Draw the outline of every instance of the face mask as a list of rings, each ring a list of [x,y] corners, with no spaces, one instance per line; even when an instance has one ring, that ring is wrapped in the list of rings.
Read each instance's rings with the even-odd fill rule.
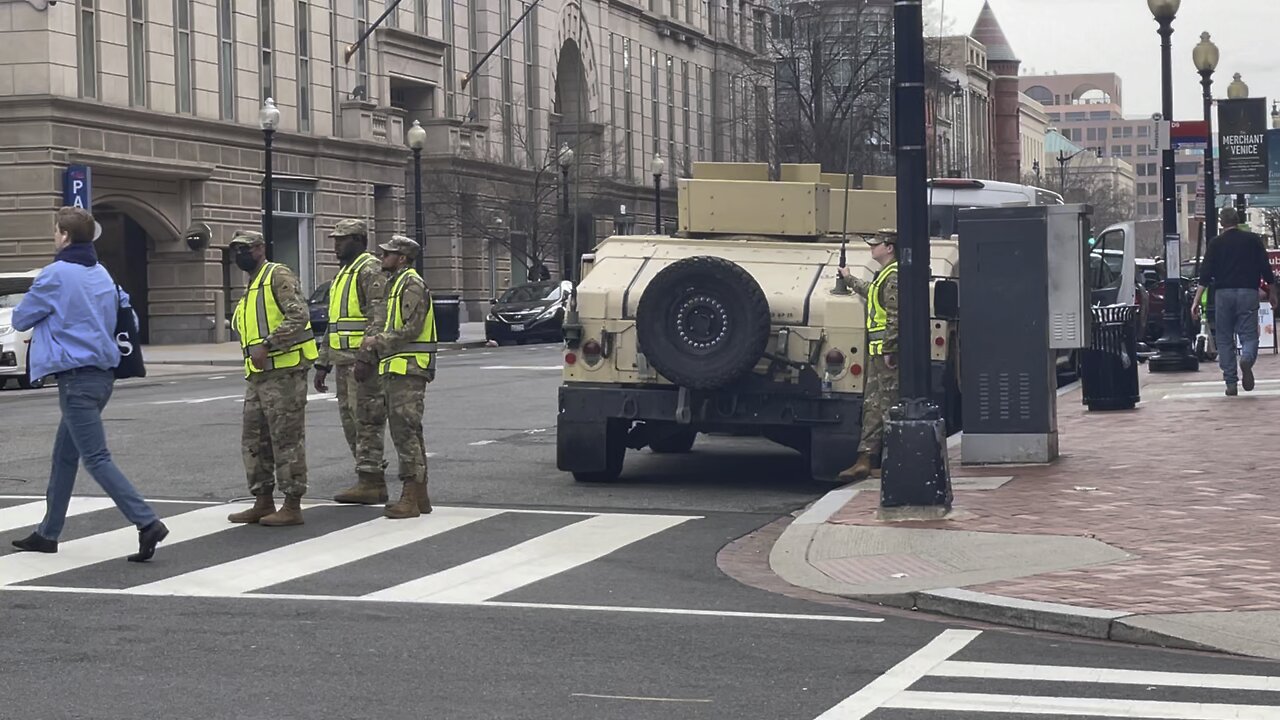
[[[242,254],[238,253],[235,257],[235,264],[241,269],[246,272],[250,272],[257,268],[258,262],[249,254]]]

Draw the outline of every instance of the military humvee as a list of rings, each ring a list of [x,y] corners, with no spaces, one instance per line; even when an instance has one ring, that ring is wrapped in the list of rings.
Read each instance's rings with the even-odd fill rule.
[[[866,312],[862,297],[836,289],[842,237],[847,219],[847,263],[854,273],[870,280],[878,270],[862,237],[897,224],[893,178],[865,178],[862,189],[845,190],[846,176],[821,173],[819,165],[782,165],[779,180],[771,181],[765,164],[695,163],[692,179],[678,180],[678,231],[674,236],[638,235],[608,237],[587,259],[566,321],[563,381],[559,394],[557,465],[581,482],[607,482],[619,478],[627,448],[664,453],[689,452],[699,432],[761,436],[802,452],[814,479],[831,480],[856,460],[861,422]],[[935,398],[955,428],[959,418],[957,323],[936,317],[931,322]],[[935,286],[951,285],[939,298],[955,296],[955,284],[937,282],[958,272],[957,242],[938,238],[931,243]],[[935,307],[952,303],[935,298]]]

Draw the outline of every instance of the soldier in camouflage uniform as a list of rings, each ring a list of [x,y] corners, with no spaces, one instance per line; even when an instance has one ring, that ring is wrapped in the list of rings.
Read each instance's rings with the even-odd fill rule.
[[[430,294],[425,283],[411,265],[420,250],[417,243],[406,237],[398,235],[379,247],[384,251],[383,269],[389,273],[384,327],[378,334],[367,336],[362,345],[364,355],[356,365],[357,378],[373,373],[375,361],[383,384],[391,436],[398,454],[403,491],[398,503],[386,506],[384,516],[394,519],[412,518],[432,511],[427,491],[427,464],[423,434],[425,387],[435,377],[436,330]]]
[[[329,392],[325,380],[331,370],[336,375],[336,391],[343,430],[354,459],[357,478],[355,485],[338,493],[334,498],[339,503],[373,504],[386,503],[388,495],[385,482],[384,439],[386,412],[379,374],[373,374],[363,382],[356,382],[353,372],[361,344],[366,336],[381,330],[385,321],[386,276],[378,259],[367,251],[368,236],[366,222],[356,219],[346,219],[338,222],[330,237],[334,238],[334,252],[343,265],[330,286],[326,334],[320,344],[314,384],[317,392]]]
[[[898,291],[897,231],[886,229],[867,239],[873,258],[882,266],[874,280],[868,281],[853,277],[847,268],[841,268],[840,273],[847,288],[867,299],[867,373],[863,396],[862,433],[858,449],[859,457],[853,466],[840,473],[840,479],[853,482],[865,479],[871,475],[873,459],[880,457],[887,412],[899,400],[898,345],[899,300]]]
[[[249,274],[250,282],[233,313],[233,324],[245,356],[246,391],[242,424],[242,453],[250,491],[255,497],[255,507],[229,516],[229,522],[281,526],[303,524],[300,502],[307,489],[307,471],[305,451],[305,414],[307,394],[307,373],[319,354],[310,324],[308,306],[295,273],[284,264],[268,262],[262,233],[239,230],[230,243],[236,265]],[[272,491],[278,486],[284,495],[283,507],[277,512]]]

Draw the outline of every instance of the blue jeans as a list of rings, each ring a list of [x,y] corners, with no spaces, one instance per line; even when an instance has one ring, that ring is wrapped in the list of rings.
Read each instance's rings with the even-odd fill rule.
[[[78,470],[81,460],[91,476],[106,492],[129,521],[141,529],[159,518],[113,462],[107,446],[101,414],[111,396],[115,379],[112,371],[88,367],[58,374],[59,403],[62,415],[53,447],[51,473],[46,499],[47,504],[46,515],[38,530],[39,535],[50,540],[57,540],[63,529]]]
[[[1228,288],[1216,290],[1214,294],[1215,309],[1214,328],[1219,363],[1226,385],[1236,385],[1238,380],[1236,338],[1238,334],[1241,343],[1240,362],[1256,363],[1259,346],[1258,312],[1260,304],[1257,289],[1242,289]]]

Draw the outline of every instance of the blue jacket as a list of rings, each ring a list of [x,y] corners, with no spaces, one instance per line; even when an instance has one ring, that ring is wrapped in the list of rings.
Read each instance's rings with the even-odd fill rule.
[[[22,331],[33,329],[30,350],[30,376],[36,378],[82,367],[94,367],[106,370],[118,367],[121,355],[114,338],[120,303],[129,308],[127,295],[121,290],[118,302],[117,286],[107,270],[97,262],[91,244],[86,248],[73,245],[60,253],[55,261],[44,268],[13,312],[12,322],[15,328]]]

